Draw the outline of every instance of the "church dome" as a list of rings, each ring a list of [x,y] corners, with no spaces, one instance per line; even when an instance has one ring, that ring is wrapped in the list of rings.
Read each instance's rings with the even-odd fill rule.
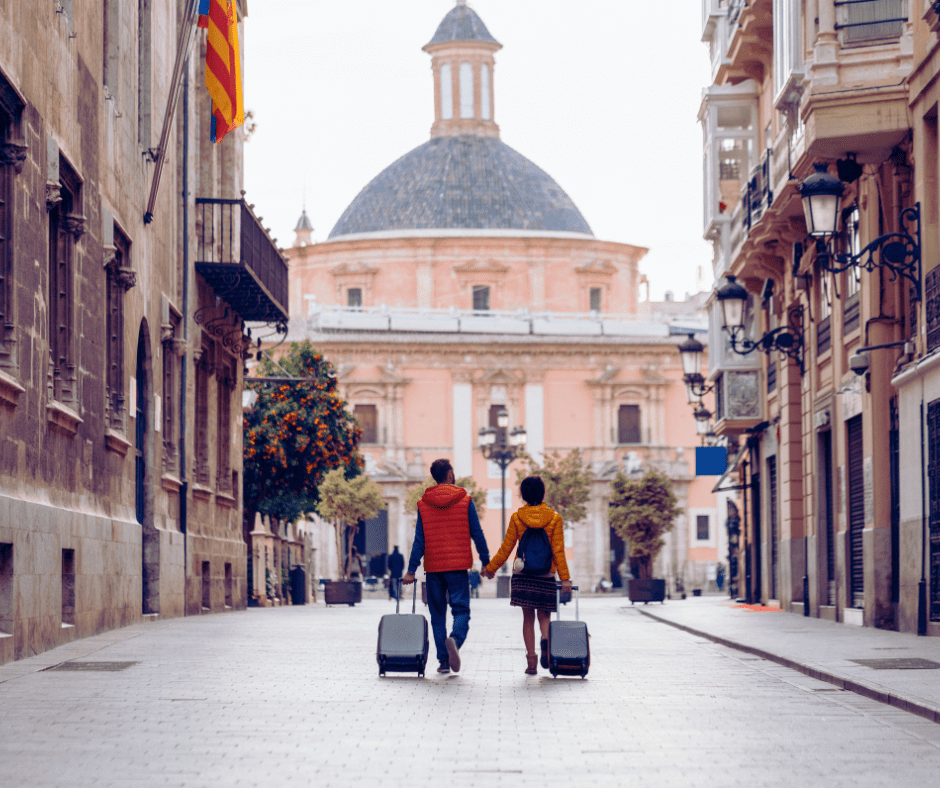
[[[486,229],[571,232],[592,235],[590,227],[569,196],[547,173],[497,138],[469,135],[436,137],[401,157],[370,182],[349,205],[330,234],[330,238],[351,234],[411,229]]]
[[[372,180],[349,205],[330,234],[331,239],[354,234],[413,230],[496,230],[540,232],[567,232],[593,236],[591,229],[569,196],[548,174],[499,139],[499,128],[494,119],[493,55],[501,46],[465,0],[460,0],[446,16],[424,50],[432,56],[435,116],[430,140],[401,157]]]

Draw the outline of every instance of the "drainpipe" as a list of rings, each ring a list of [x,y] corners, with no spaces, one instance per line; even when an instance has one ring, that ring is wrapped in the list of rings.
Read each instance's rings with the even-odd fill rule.
[[[182,267],[183,274],[182,287],[182,324],[184,348],[188,348],[189,330],[189,311],[188,307],[189,287],[189,156],[189,102],[190,80],[190,58],[186,59],[183,95],[182,122],[183,126],[182,153]],[[181,486],[179,508],[179,523],[184,545],[184,581],[183,592],[184,600],[183,612],[185,616],[186,598],[186,584],[188,564],[188,489],[186,443],[187,433],[187,372],[188,352],[184,352],[181,358],[180,393],[179,401],[180,417],[179,449]]]
[[[918,585],[918,635],[923,636],[927,634],[927,593],[926,570],[926,513],[927,509],[926,496],[926,467],[925,444],[924,404],[923,395],[920,405],[920,430],[922,505],[922,545],[921,578]],[[924,382],[921,376],[921,385],[923,390]]]

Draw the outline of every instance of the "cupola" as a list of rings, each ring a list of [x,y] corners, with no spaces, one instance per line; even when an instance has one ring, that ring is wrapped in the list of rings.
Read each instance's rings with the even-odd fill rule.
[[[490,33],[478,15],[466,4],[466,0],[457,0],[456,6],[445,16],[431,40],[422,48],[432,56],[432,69],[434,77],[435,121],[431,129],[431,137],[466,135],[499,137],[499,128],[494,120],[494,91],[493,87],[494,53],[503,47]]]
[[[312,236],[313,226],[304,208],[298,221],[294,229],[295,233],[295,246],[303,246],[312,243]]]

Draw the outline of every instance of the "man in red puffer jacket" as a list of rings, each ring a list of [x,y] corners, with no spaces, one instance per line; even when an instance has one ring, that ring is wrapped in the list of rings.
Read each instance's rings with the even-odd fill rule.
[[[474,504],[465,489],[456,486],[454,470],[448,459],[438,459],[431,464],[430,472],[436,484],[426,490],[418,504],[418,514],[415,535],[407,574],[401,579],[404,584],[415,583],[415,573],[423,556],[425,563],[428,602],[440,673],[458,672],[460,668],[459,650],[466,638],[469,630],[470,611],[469,570],[472,565],[471,538],[484,566],[489,563],[489,553]],[[448,595],[453,619],[451,636],[446,636],[446,616]]]

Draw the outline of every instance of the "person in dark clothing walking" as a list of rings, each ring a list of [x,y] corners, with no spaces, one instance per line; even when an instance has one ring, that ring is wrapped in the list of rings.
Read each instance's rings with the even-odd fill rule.
[[[398,581],[402,578],[404,567],[404,557],[399,551],[398,545],[394,545],[393,552],[388,558],[389,578],[389,599],[397,598],[398,594]]]
[[[431,464],[430,473],[436,484],[427,489],[419,502],[415,535],[407,573],[401,581],[405,584],[415,583],[415,572],[424,557],[428,602],[440,673],[458,672],[461,664],[459,650],[468,635],[470,615],[468,571],[472,565],[471,539],[484,566],[489,563],[489,553],[475,507],[466,490],[456,486],[453,467],[448,459],[438,459]],[[446,620],[448,596],[453,618],[451,635],[446,637]]]

